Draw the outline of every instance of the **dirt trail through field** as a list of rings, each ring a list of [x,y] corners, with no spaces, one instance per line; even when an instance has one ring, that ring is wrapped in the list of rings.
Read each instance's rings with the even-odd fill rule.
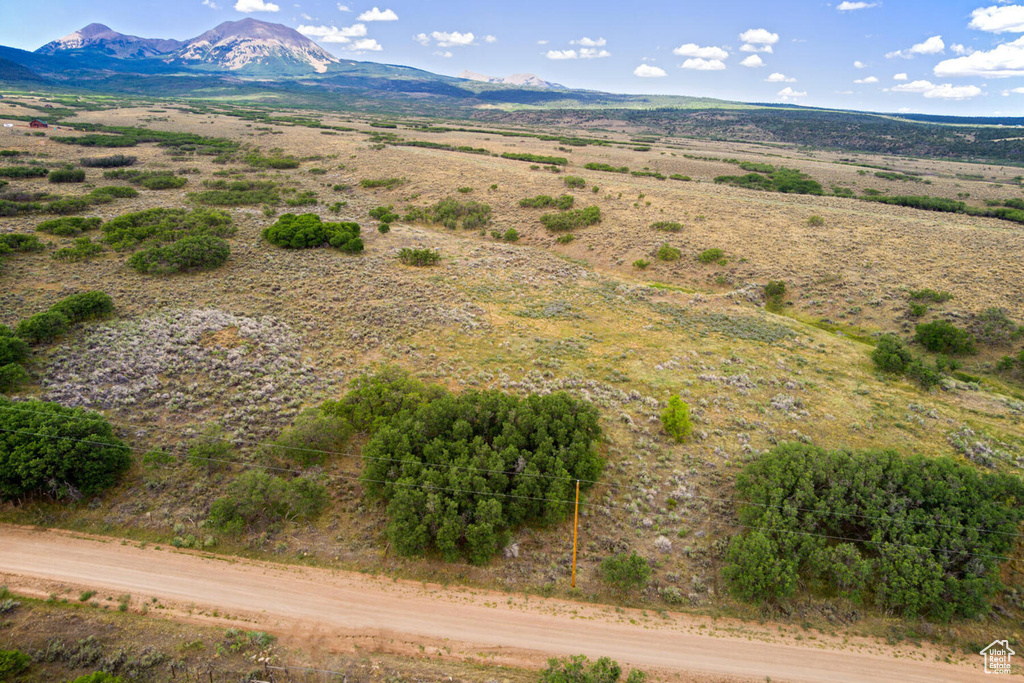
[[[480,590],[456,589],[332,570],[281,565],[120,542],[115,539],[82,536],[65,532],[0,525],[0,581],[15,589],[97,589],[132,594],[137,602],[155,597],[171,609],[150,611],[182,616],[202,612],[281,635],[301,645],[340,650],[361,637],[384,650],[473,657],[487,661],[537,665],[546,657],[583,653],[591,657],[608,656],[631,666],[683,674],[683,680],[731,680],[915,682],[985,680],[979,659],[961,666],[934,662],[935,652],[909,647],[900,652],[863,641],[835,650],[841,643],[822,637],[797,641],[779,636],[774,643],[750,637],[756,632],[769,633],[767,628],[721,619],[714,621],[681,615],[660,616],[581,603]]]

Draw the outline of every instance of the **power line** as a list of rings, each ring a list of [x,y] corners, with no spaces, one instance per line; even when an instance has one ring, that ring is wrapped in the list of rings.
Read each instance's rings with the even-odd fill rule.
[[[461,465],[437,463],[429,463],[418,460],[401,459],[291,446],[284,446],[268,441],[259,441],[251,439],[239,439],[244,442],[256,446],[271,446],[285,450],[343,457],[354,457],[381,462],[416,465],[519,477],[531,477],[562,481],[561,477],[539,473],[509,473],[503,470],[495,470]],[[739,500],[734,498],[723,498],[686,492],[691,498],[705,501],[744,506],[759,507],[765,509],[781,509],[812,513],[820,516],[844,519],[860,519],[871,521],[905,524],[909,520],[900,520],[892,517],[867,515],[854,513],[826,513],[817,509]],[[958,531],[968,531],[1024,539],[1024,534],[974,527],[967,527],[934,521],[929,526]],[[582,484],[596,485],[601,484],[613,488],[627,490],[642,494],[646,493],[642,487],[619,484],[595,480],[579,479]],[[0,406],[4,410],[55,417],[53,413],[28,410],[6,406]],[[159,430],[181,436],[179,431],[153,426],[140,425],[139,428]],[[58,416],[67,419],[87,420],[96,418],[87,416],[65,415]],[[302,474],[301,470],[280,469],[280,471]],[[616,506],[600,506],[609,509],[621,509],[625,506]],[[596,503],[586,503],[593,507]],[[122,424],[123,429],[129,428]]]
[[[487,491],[481,491],[429,485],[406,484],[398,480],[385,480],[369,479],[359,476],[325,473],[320,475],[326,478],[334,479],[353,480],[372,483],[389,484],[404,488],[420,489],[429,492],[439,491],[548,502],[570,505],[575,501],[570,500],[543,498]],[[887,542],[817,533],[787,530],[780,533],[850,542],[924,550],[949,554],[1007,561],[1010,557],[945,549],[910,544]],[[294,474],[301,476],[307,473],[299,470],[251,462],[189,455],[188,459],[263,469]],[[52,435],[0,428],[0,432],[14,433],[45,438],[59,439],[123,449],[133,452],[141,452],[141,449],[56,435]],[[580,505],[609,510],[624,509],[625,506],[584,502]],[[732,522],[733,526],[753,530],[763,530],[758,527]]]

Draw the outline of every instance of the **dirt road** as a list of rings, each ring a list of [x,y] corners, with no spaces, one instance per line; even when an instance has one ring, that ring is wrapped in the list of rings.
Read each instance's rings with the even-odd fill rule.
[[[381,648],[433,654],[452,652],[495,661],[538,662],[547,657],[582,653],[592,657],[608,656],[633,666],[693,674],[702,679],[732,678],[775,681],[914,682],[986,680],[979,658],[963,666],[934,662],[935,652],[909,647],[900,653],[875,644],[851,642],[843,649],[828,649],[839,644],[820,639],[795,640],[777,635],[776,630],[727,620],[703,620],[683,615],[659,616],[580,603],[377,578],[355,573],[271,564],[120,542],[114,539],[88,538],[61,532],[0,525],[0,583],[37,590],[56,582],[70,589],[92,588],[132,594],[139,602],[155,597],[177,614],[205,612],[304,641],[317,647],[341,648],[354,637],[368,638]]]

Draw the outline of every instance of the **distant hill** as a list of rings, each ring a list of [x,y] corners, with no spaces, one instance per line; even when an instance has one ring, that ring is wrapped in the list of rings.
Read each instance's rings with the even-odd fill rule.
[[[13,61],[0,57],[0,82],[19,83],[43,83],[47,80],[29,69]]]
[[[247,18],[236,22],[225,22],[193,39],[187,41],[169,56],[169,62],[187,65],[202,65],[235,71],[244,69],[257,70],[267,73],[292,73],[296,71],[325,73],[330,65],[340,61],[313,41],[287,26]]]
[[[181,46],[181,42],[173,39],[148,39],[119,33],[102,24],[92,23],[81,29],[59,39],[46,44],[36,50],[37,53],[49,55],[72,50],[92,50],[121,59],[149,57],[168,53]]]
[[[518,86],[558,89],[565,89],[565,86],[544,80],[537,76],[529,73],[513,74],[507,77],[496,77],[488,76],[467,70],[463,70],[457,78],[481,82]]]

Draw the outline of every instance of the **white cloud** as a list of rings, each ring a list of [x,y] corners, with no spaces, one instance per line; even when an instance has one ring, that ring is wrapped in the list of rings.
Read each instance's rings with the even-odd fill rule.
[[[546,45],[550,42],[547,40],[538,40],[537,43],[539,45]]]
[[[493,43],[497,42],[498,39],[493,35],[486,35],[484,39],[485,43]]]
[[[833,91],[838,95],[853,95],[853,91],[849,90],[845,90],[847,91]]]
[[[749,56],[739,63],[743,66],[753,68],[757,68],[765,66],[765,62],[761,58],[759,55],[754,54]]]
[[[353,51],[380,51],[384,48],[374,39],[362,39],[354,42],[349,49]]]
[[[845,0],[837,6],[837,11],[852,11],[870,8],[878,6],[881,3],[873,3],[858,1],[853,2]]]
[[[260,0],[237,0],[234,6],[235,10],[243,13],[260,12],[276,12],[280,9],[278,5]]]
[[[436,42],[437,46],[444,48],[474,45],[475,35],[470,32],[465,33],[433,31],[429,36],[424,33],[420,33],[413,36],[413,39],[425,47],[430,45],[432,39]]]
[[[861,79],[855,79],[854,82],[856,84],[871,84],[880,82],[878,78],[873,76],[869,76]]]
[[[578,45],[586,47],[604,47],[608,42],[602,37],[595,40],[587,37],[584,37],[578,40],[573,40],[569,43],[573,45]]]
[[[663,69],[645,64],[641,64],[635,68],[633,74],[636,76],[646,78],[652,78],[665,77],[667,74]]]
[[[901,57],[909,59],[915,55],[926,55],[937,54],[943,52],[945,48],[945,44],[940,35],[936,35],[929,38],[923,42],[914,45],[907,50],[899,50],[885,54],[887,58]]]
[[[762,28],[757,29],[751,29],[744,32],[739,35],[740,40],[744,43],[758,45],[773,45],[777,43],[779,39],[779,35]]]
[[[989,51],[978,51],[969,55],[941,61],[934,68],[935,76],[944,77],[982,76],[987,78],[1001,77],[1024,76],[1024,36],[1014,41],[1002,44]]]
[[[579,58],[584,59],[603,58],[612,56],[608,50],[593,48],[581,48],[579,52]]]
[[[1012,89],[1003,92],[1004,96],[1005,95],[1012,93],[1017,94],[1024,94],[1024,87],[1020,87]]]
[[[740,49],[741,52],[756,52],[773,53],[773,49],[772,45],[766,44],[751,44],[747,43],[742,45]]]
[[[214,3],[213,0],[203,0],[202,5],[210,8],[211,9],[219,9],[219,6]]]
[[[1013,32],[1018,33],[1024,33],[1024,6],[1018,5],[1010,5],[1008,6],[993,6],[975,9],[971,15],[972,19],[968,26],[970,28],[995,33]]]
[[[937,85],[925,80],[918,80],[912,82],[899,85],[891,89],[896,92],[904,92],[922,94],[929,99],[945,99],[962,100],[971,98],[981,94],[982,90],[978,87],[973,85],[963,86],[954,86],[949,83]]]
[[[853,62],[853,66],[858,69],[861,69],[866,68],[866,64],[858,60]]]
[[[577,51],[569,49],[571,50],[549,50],[545,55],[548,59],[555,60],[561,60],[578,59]]]
[[[949,46],[953,53],[959,56],[967,56],[974,53],[976,50],[958,43],[955,43]]]
[[[313,18],[309,15],[306,13],[301,13],[300,17],[301,16],[304,20],[311,21]]]
[[[807,91],[797,91],[788,86],[777,93],[777,96],[784,100],[803,97],[807,95]]]
[[[296,30],[300,33],[318,39],[319,42],[345,44],[350,43],[352,38],[360,38],[367,35],[367,30],[365,24],[355,24],[351,26],[339,28],[334,26],[312,26],[302,25],[298,26]]]
[[[365,11],[358,16],[358,21],[397,21],[399,18],[397,14],[391,9],[386,9],[382,11],[376,6],[371,9],[372,10]]]
[[[726,59],[730,55],[727,51],[720,47],[714,46],[700,46],[694,43],[687,43],[673,49],[673,53],[680,56],[722,60]]]
[[[438,51],[433,53],[435,56],[439,56],[445,58],[450,58],[454,55],[449,51]]]
[[[684,61],[680,68],[693,70],[714,71],[726,69],[726,65],[720,60],[714,59],[692,58]]]
[[[893,76],[893,80],[900,81],[907,81],[909,76],[905,73],[898,73]]]
[[[351,8],[346,5],[339,3],[337,5],[337,9],[342,12],[351,12]]]
[[[766,82],[788,82],[786,83],[796,82],[796,78],[787,77],[783,74],[778,72],[774,72],[765,79]]]

